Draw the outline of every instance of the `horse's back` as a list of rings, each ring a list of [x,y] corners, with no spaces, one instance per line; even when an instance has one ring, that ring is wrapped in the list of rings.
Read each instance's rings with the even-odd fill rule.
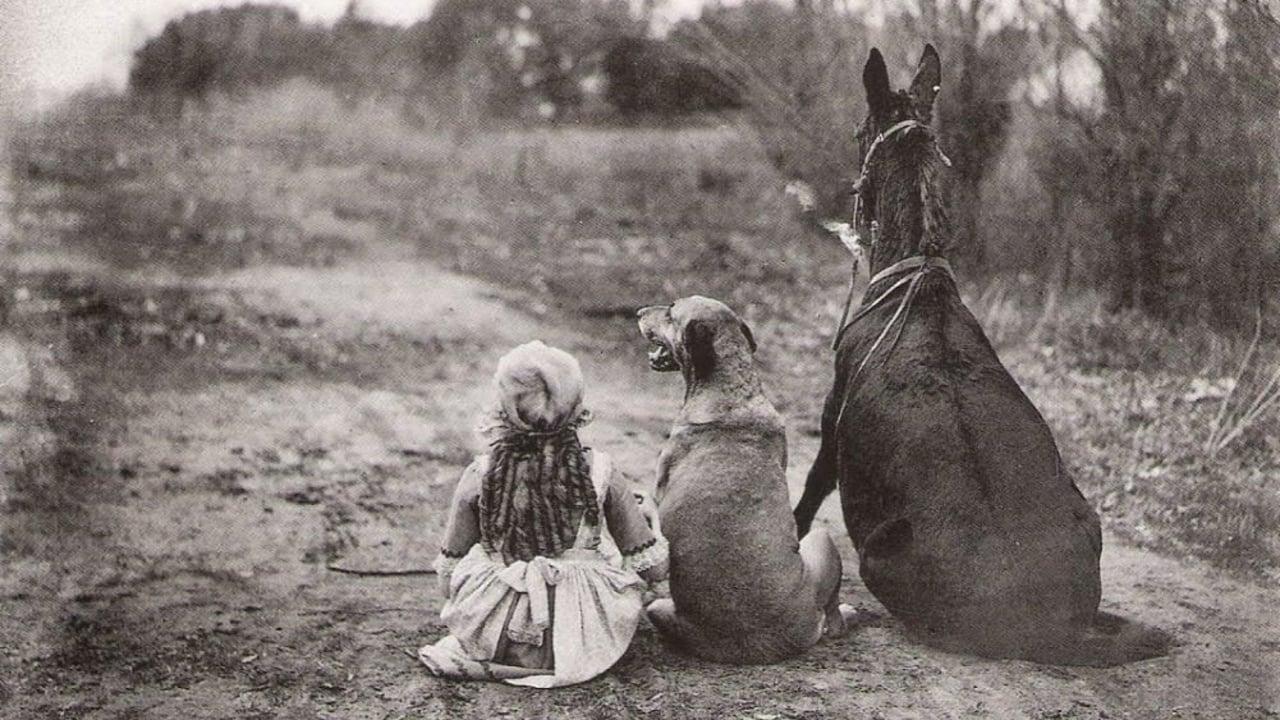
[[[897,615],[917,627],[1000,629],[1014,621],[1068,623],[1095,612],[1099,598],[1098,559],[1101,545],[1096,516],[1064,470],[1049,427],[995,355],[980,327],[952,292],[916,308],[896,347],[879,362],[869,362],[839,424],[841,491],[847,525],[859,551],[863,581]]]

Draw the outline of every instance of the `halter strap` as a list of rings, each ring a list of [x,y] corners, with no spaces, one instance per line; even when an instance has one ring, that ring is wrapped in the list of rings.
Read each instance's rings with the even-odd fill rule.
[[[865,303],[852,318],[847,318],[851,303],[846,303],[845,311],[832,345],[833,350],[837,349],[845,331],[860,319],[881,305],[897,290],[907,284],[916,284],[926,273],[935,268],[943,272],[954,282],[954,272],[949,262],[944,258],[932,256],[912,256],[896,263],[882,270],[871,279],[867,286],[868,291],[882,281],[909,271],[917,271],[900,279],[869,303]],[[909,293],[898,311],[886,326],[881,338],[895,322],[913,293]],[[871,355],[879,344],[879,339],[868,353],[867,358]]]
[[[884,269],[871,278],[868,288],[887,278],[901,273],[905,271],[923,267],[934,267],[942,269],[946,274],[954,279],[954,273],[950,264],[944,257],[916,255],[902,260]]]
[[[885,141],[897,133],[914,128],[919,128],[929,132],[931,129],[929,125],[913,119],[909,119],[898,122],[876,136],[863,159],[859,177],[854,186],[855,190],[859,189],[864,182],[868,173],[871,160],[877,148]],[[942,151],[935,136],[931,135],[934,150],[945,166],[952,167],[952,163],[948,156]]]
[[[852,223],[854,244],[860,246],[861,241],[857,230],[861,213],[861,190],[867,179],[871,160],[877,147],[895,134],[913,128],[920,128],[928,134],[931,129],[929,125],[913,119],[907,119],[894,124],[876,136],[863,159],[859,177],[852,186],[855,191]],[[851,247],[853,261],[848,292],[837,329],[830,348],[836,350],[846,328],[872,308],[867,306],[850,321],[849,316],[852,307],[856,275],[861,255]],[[878,273],[867,286],[869,290],[877,281],[927,262],[942,268],[955,280],[949,264],[942,258],[929,259],[923,256],[914,256],[894,264]],[[935,136],[930,134],[934,151],[947,168],[952,166],[951,160],[942,151]],[[873,220],[871,226],[873,246],[877,241],[878,223]],[[872,306],[884,299],[888,293],[884,293]],[[890,292],[902,284],[898,283]]]
[[[868,285],[868,289],[878,282],[903,273],[910,272],[898,280],[873,301],[864,305],[852,319],[839,330],[834,344],[836,348],[846,329],[884,303],[891,295],[904,286],[907,290],[897,308],[861,361],[845,386],[845,392],[835,425],[839,426],[858,378],[894,326],[898,324],[898,330],[886,353],[891,353],[900,339],[913,301],[925,276],[936,268],[954,282],[954,274],[949,263],[944,258],[929,256],[913,256],[888,267],[877,274]]]
[[[891,126],[877,135],[873,141],[862,161],[862,171],[860,175],[859,184],[866,175],[872,158],[876,150],[880,144],[897,133],[914,127],[927,128],[925,124],[913,119],[907,119],[899,122]]]

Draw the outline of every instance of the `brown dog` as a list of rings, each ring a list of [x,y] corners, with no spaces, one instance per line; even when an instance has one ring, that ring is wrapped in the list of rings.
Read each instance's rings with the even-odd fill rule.
[[[656,347],[650,354],[650,366],[657,371],[681,371],[685,381],[685,401],[659,460],[657,496],[662,528],[670,544],[670,599],[656,600],[647,607],[650,619],[664,637],[688,653],[713,661],[742,664],[771,663],[797,654],[827,635],[843,634],[850,609],[837,604],[842,563],[830,536],[821,528],[797,542],[785,481],[786,441],[781,417],[763,394],[752,357],[755,345],[749,329],[730,308],[717,301],[695,296],[664,306],[646,307],[639,312],[640,332]]]

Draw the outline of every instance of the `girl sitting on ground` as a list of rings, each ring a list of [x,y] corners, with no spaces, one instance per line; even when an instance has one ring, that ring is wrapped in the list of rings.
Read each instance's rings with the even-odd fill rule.
[[[642,614],[642,586],[666,578],[667,546],[654,518],[642,514],[632,489],[613,468],[608,455],[581,447],[577,431],[590,417],[582,405],[584,383],[578,363],[571,355],[536,341],[515,348],[499,361],[495,378],[499,404],[482,422],[481,432],[493,449],[466,468],[455,492],[436,570],[446,599],[441,615],[450,635],[419,650],[420,660],[436,675],[459,679],[496,679],[520,686],[555,687],[586,681],[610,668],[626,651]]]

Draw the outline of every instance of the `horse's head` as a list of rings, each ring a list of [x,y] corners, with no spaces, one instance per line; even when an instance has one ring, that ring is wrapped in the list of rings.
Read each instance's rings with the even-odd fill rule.
[[[940,58],[933,46],[927,44],[908,90],[892,91],[884,59],[878,49],[872,49],[862,73],[869,113],[857,133],[859,164],[862,169],[857,188],[860,211],[854,221],[861,236],[869,241],[872,274],[911,255],[940,255],[945,248],[946,235],[941,200],[934,188],[938,165],[946,162],[936,145],[931,126],[934,102],[941,85]]]

